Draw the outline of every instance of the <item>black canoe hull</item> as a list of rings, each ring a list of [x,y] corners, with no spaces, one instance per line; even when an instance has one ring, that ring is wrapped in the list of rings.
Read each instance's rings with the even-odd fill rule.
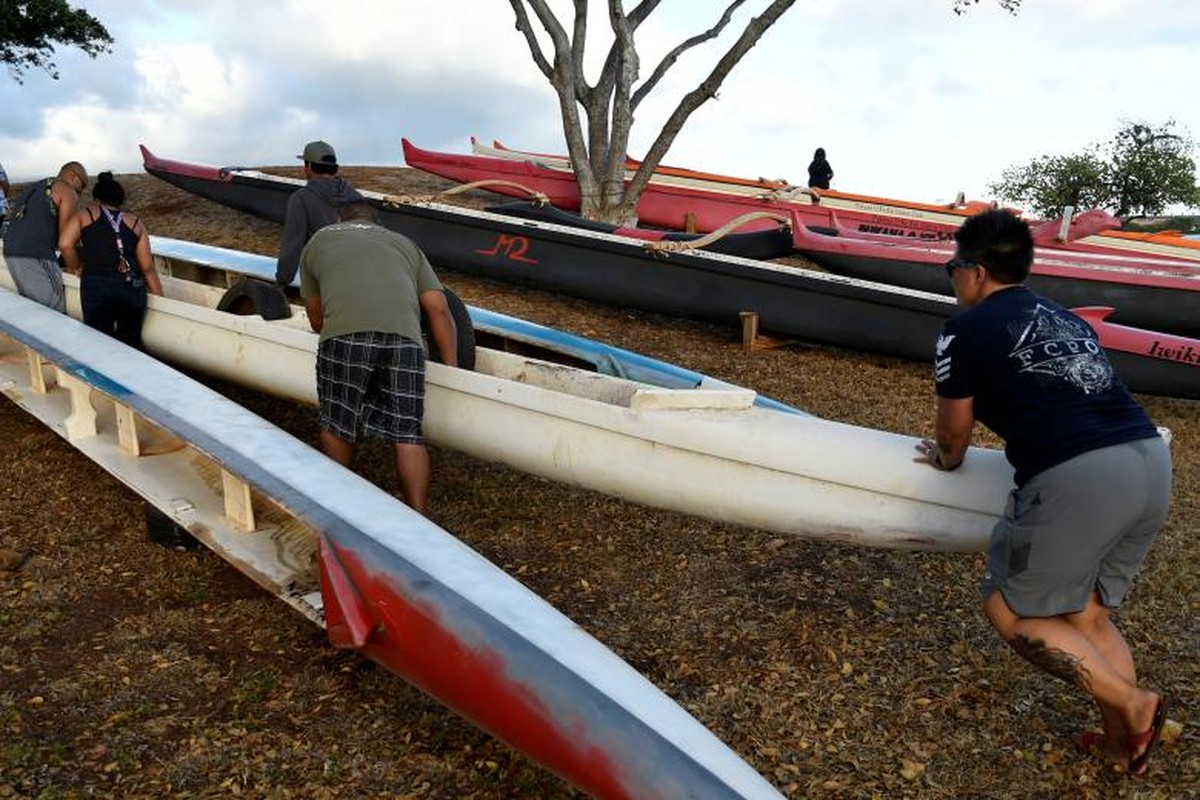
[[[786,256],[794,252],[791,230],[781,226],[777,228],[728,233],[701,248],[708,252],[720,253],[751,259],[765,260]],[[489,206],[487,210],[504,215],[537,221],[554,223],[576,228],[622,235],[622,230],[617,225],[587,219],[578,214],[558,208],[552,205],[530,201],[515,201]],[[643,229],[641,233],[652,233],[655,239],[678,242],[697,241],[706,234]]]
[[[413,239],[439,270],[475,275],[617,306],[741,327],[740,312],[757,312],[760,330],[821,344],[924,361],[932,360],[935,342],[945,322],[959,311],[951,297],[801,268],[717,254],[694,253],[655,253],[627,238],[445,205],[395,203],[382,195],[366,192],[384,225]],[[177,162],[162,162],[147,156],[146,171],[191,193],[275,222],[282,222],[288,196],[303,183],[251,171],[204,168],[176,169]],[[1200,363],[1109,349],[1123,380],[1133,391],[1200,399]]]
[[[1111,322],[1194,337],[1200,335],[1200,292],[1156,285],[1098,279],[1091,280],[1033,272],[1024,282],[1030,289],[1066,307],[1107,306],[1115,309]],[[954,293],[950,281],[941,265],[920,261],[813,250],[802,250],[804,256],[826,269],[840,275],[950,296]]]
[[[824,274],[816,271],[725,256],[690,253],[652,253],[641,243],[617,237],[483,212],[437,205],[397,204],[367,193],[383,225],[413,239],[437,268],[570,295],[617,306],[740,326],[740,312],[757,312],[761,330],[820,343],[919,360],[930,360],[941,325],[957,311],[949,299]],[[302,184],[257,173],[224,170],[220,181],[147,166],[150,173],[193,194],[278,223],[283,220],[287,197]]]

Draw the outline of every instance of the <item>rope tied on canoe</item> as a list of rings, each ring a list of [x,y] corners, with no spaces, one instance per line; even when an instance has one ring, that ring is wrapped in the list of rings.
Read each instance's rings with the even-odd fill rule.
[[[543,193],[529,188],[521,184],[505,180],[495,179],[486,179],[459,185],[433,195],[384,195],[383,200],[386,204],[397,205],[414,205],[435,202],[442,198],[446,198],[479,188],[486,188],[492,186],[506,187],[523,191],[539,205],[549,204],[549,197]]]
[[[645,243],[645,247],[650,250],[661,252],[678,252],[703,248],[717,241],[747,223],[761,219],[770,219],[779,222],[781,228],[790,229],[792,224],[791,217],[771,212],[758,211],[744,214],[734,218],[720,227],[696,239],[680,241],[664,240]]]
[[[762,200],[773,201],[780,200],[785,201],[794,199],[798,196],[805,195],[809,196],[813,204],[818,204],[821,198],[820,191],[812,187],[807,187],[787,185],[759,195],[758,198]]]

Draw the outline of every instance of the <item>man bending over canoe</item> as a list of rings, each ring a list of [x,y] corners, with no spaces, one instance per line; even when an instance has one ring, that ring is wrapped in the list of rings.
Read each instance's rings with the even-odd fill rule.
[[[325,453],[344,466],[351,467],[360,435],[373,436],[394,444],[398,478],[403,500],[416,511],[425,513],[430,472],[429,458],[422,434],[426,360],[422,343],[421,310],[427,314],[431,336],[447,366],[456,366],[457,332],[441,285],[424,254],[410,239],[376,224],[372,207],[363,199],[342,207],[341,221],[316,232],[300,256],[301,291],[311,326],[320,335],[316,370],[321,429],[320,439]]]
[[[12,278],[20,294],[61,312],[66,312],[65,294],[57,246],[78,206],[80,193],[88,187],[88,173],[78,161],[71,161],[62,165],[56,177],[44,179],[28,185],[14,203],[11,219],[4,235],[3,254]]]
[[[1084,731],[1078,742],[1101,750],[1136,775],[1143,775],[1167,720],[1168,698],[1139,684],[1131,651],[1110,617],[1122,602],[1167,516],[1173,471],[1167,446],[1146,413],[1121,382],[1087,322],[1023,286],[1033,261],[1034,246],[1028,224],[1005,211],[993,210],[969,218],[956,233],[956,255],[945,265],[958,302],[966,310],[948,322],[935,347],[936,400],[935,439],[922,441],[918,459],[940,470],[954,470],[962,463],[977,419],[1003,438],[1016,483],[1003,518],[993,530],[981,590],[985,615],[1004,640],[1031,664],[1084,690],[1098,705],[1104,733]]]

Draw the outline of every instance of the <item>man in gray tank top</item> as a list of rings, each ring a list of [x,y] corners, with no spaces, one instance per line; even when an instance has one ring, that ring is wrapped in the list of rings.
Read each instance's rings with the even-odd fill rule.
[[[58,260],[59,238],[78,206],[80,193],[88,187],[88,173],[79,162],[72,161],[63,165],[56,177],[44,179],[28,185],[13,204],[3,243],[3,254],[7,267],[20,294],[65,313],[66,308],[61,269]]]

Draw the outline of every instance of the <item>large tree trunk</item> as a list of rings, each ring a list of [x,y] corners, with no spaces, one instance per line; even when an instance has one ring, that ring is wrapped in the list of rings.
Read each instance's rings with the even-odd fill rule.
[[[590,218],[628,226],[637,223],[636,207],[646,185],[690,114],[716,95],[725,77],[766,31],[794,4],[795,0],[772,0],[761,15],[752,19],[702,84],[682,98],[630,181],[626,179],[626,158],[636,107],[656,87],[665,73],[685,51],[717,37],[731,20],[734,12],[747,0],[731,0],[718,21],[711,28],[680,43],[665,56],[647,80],[635,89],[639,74],[639,61],[634,39],[636,29],[662,0],[642,0],[626,15],[622,0],[607,0],[608,14],[614,38],[596,85],[589,85],[583,73],[583,56],[587,32],[587,0],[574,0],[573,30],[570,38],[544,0],[509,0],[516,16],[516,27],[525,36],[535,63],[556,90],[568,149],[580,191],[582,213]],[[553,64],[544,54],[525,7],[534,13],[554,47]],[[587,135],[585,140],[580,108],[587,120]]]

